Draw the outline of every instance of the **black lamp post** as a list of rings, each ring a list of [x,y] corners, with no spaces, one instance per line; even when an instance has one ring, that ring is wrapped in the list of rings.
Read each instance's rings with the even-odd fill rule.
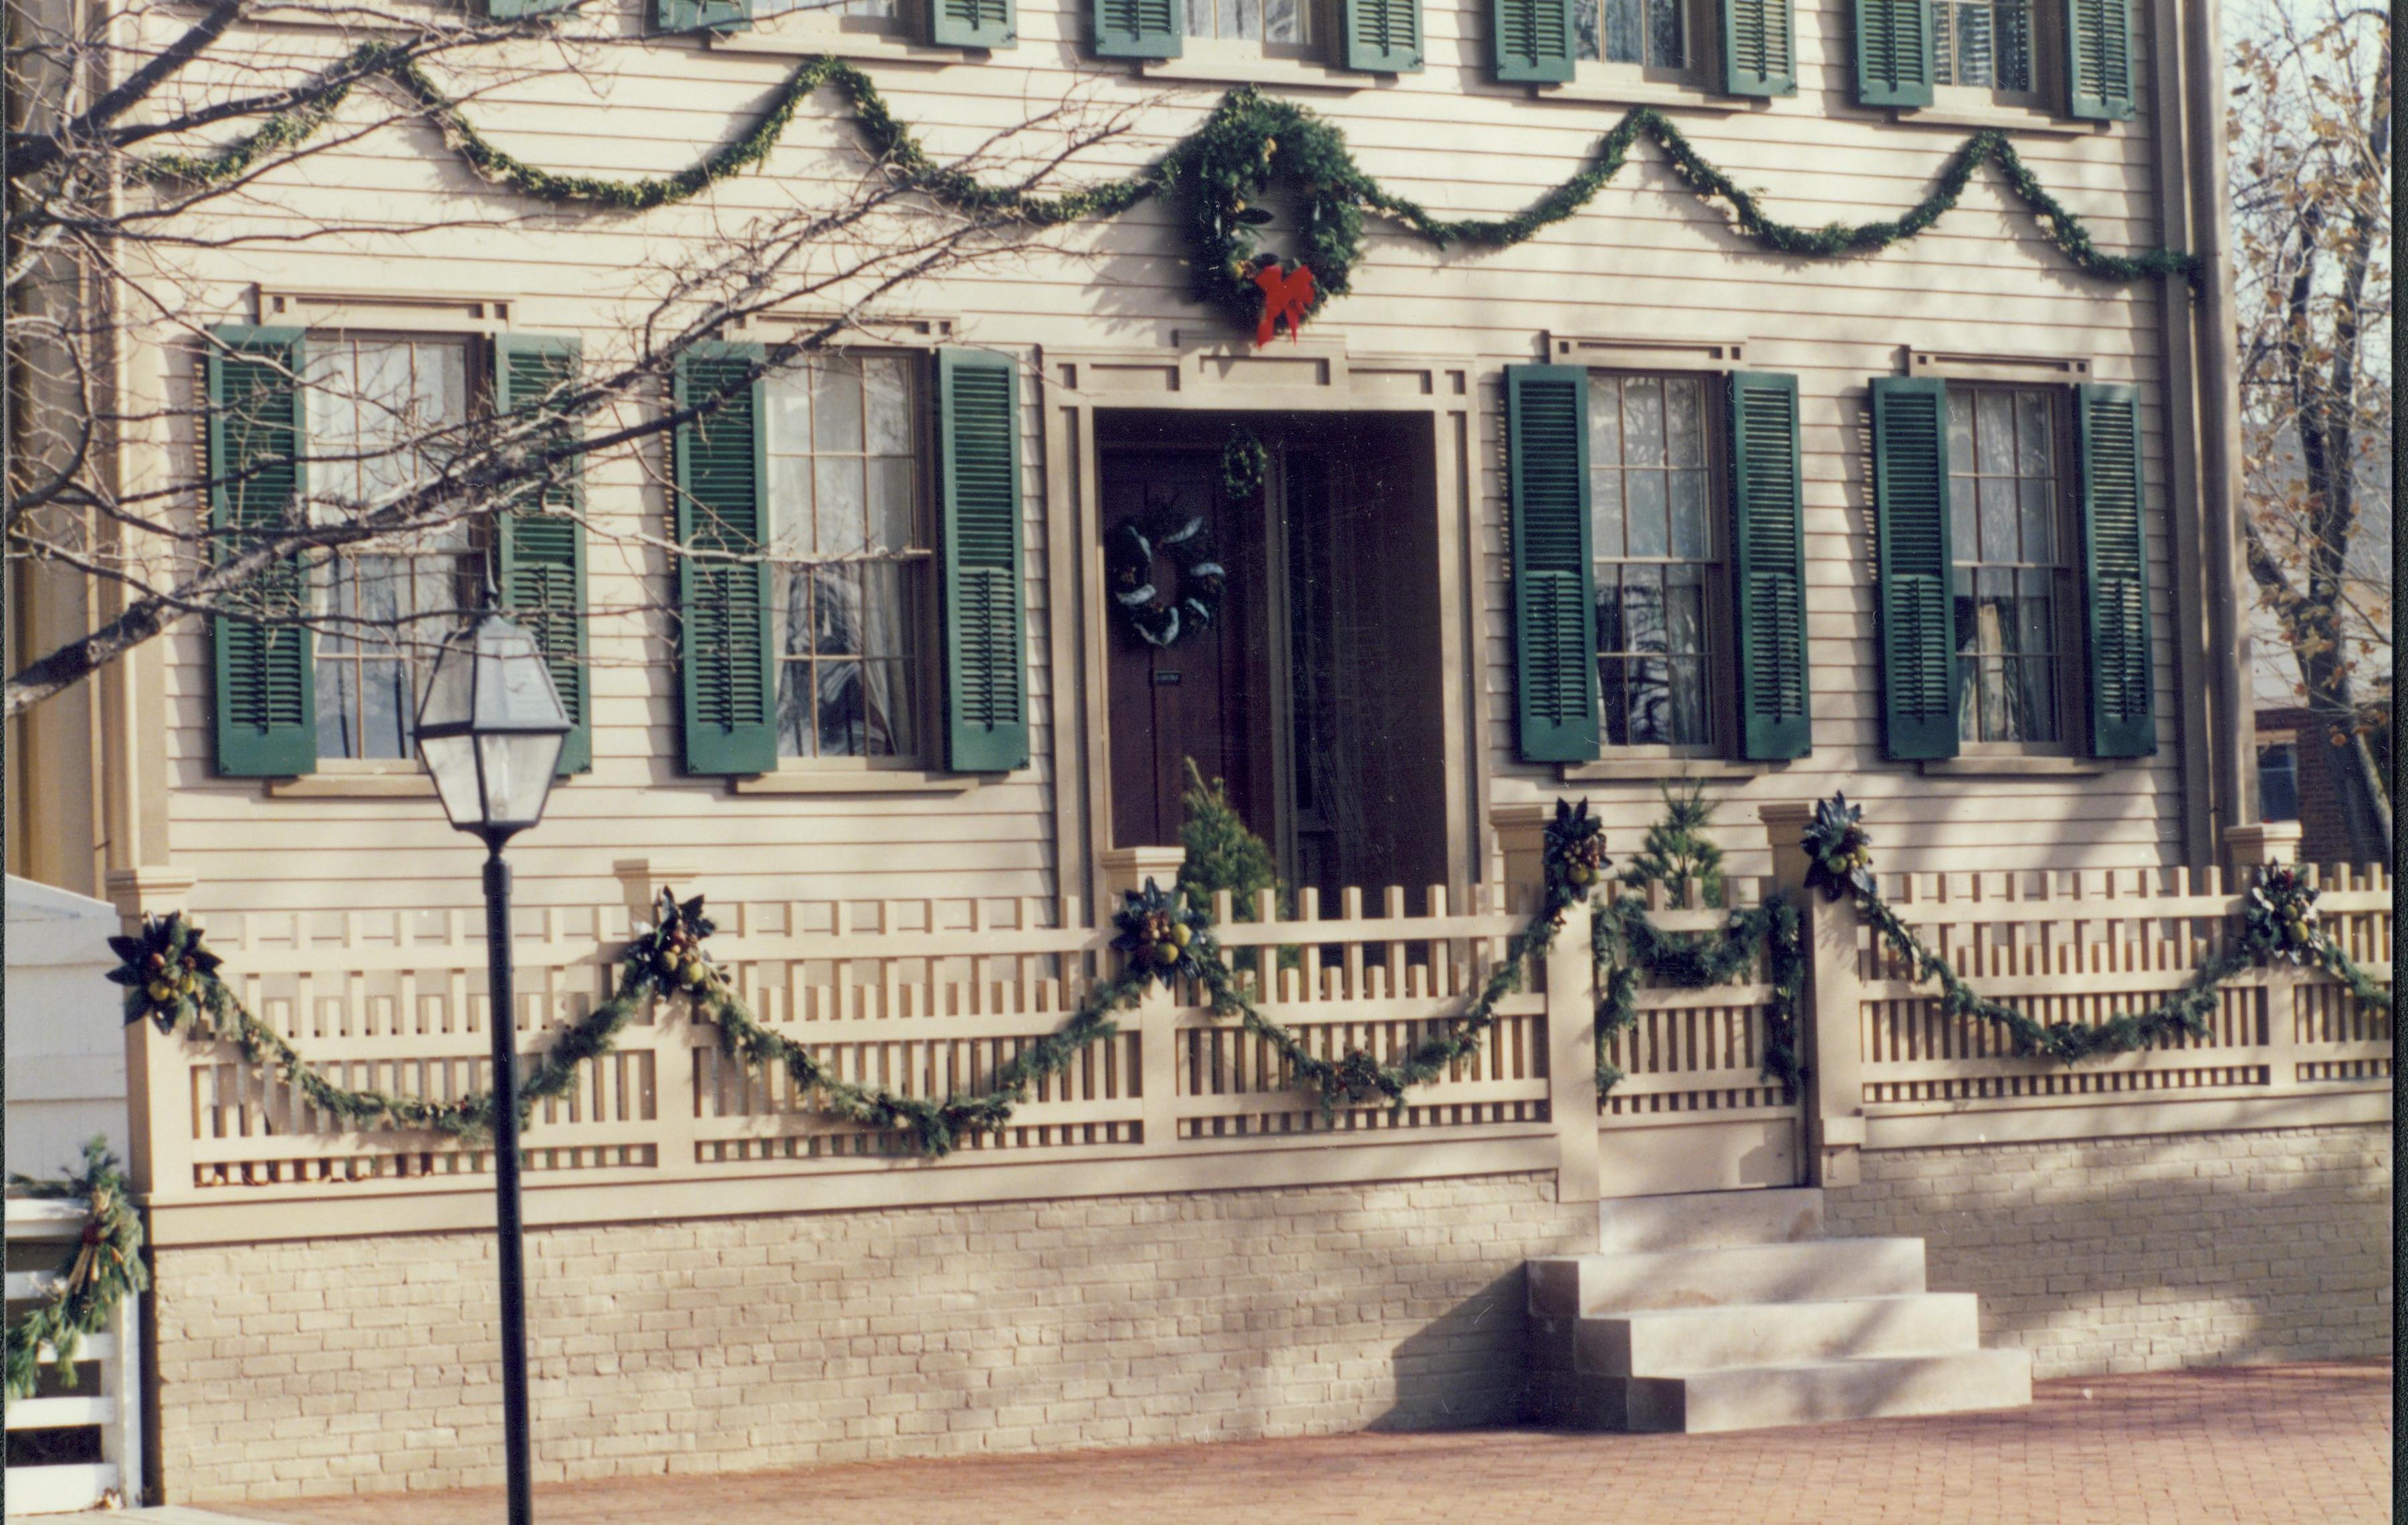
[[[417,721],[416,746],[452,826],[483,838],[488,849],[483,883],[487,905],[493,1080],[493,1130],[497,1191],[502,1383],[509,1525],[531,1525],[531,1484],[509,907],[510,874],[501,851],[508,838],[539,821],[570,725],[537,642],[526,630],[488,611],[443,648],[435,663]]]

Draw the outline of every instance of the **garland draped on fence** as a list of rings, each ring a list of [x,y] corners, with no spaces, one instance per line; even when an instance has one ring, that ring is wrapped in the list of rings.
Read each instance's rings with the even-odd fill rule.
[[[2386,1012],[2392,1010],[2392,994],[2355,964],[2317,924],[2316,892],[2298,871],[2286,866],[2263,867],[2244,897],[2242,934],[2198,966],[2187,985],[2144,1013],[2123,1013],[2097,1026],[2066,1021],[2043,1024],[2011,1005],[1977,994],[1947,959],[1926,947],[1878,892],[1870,873],[1870,837],[1861,821],[1862,808],[1838,795],[1820,804],[1802,838],[1809,859],[1808,886],[1833,899],[1846,898],[1907,966],[1913,981],[1937,981],[1942,1015],[1978,1018],[2007,1030],[2019,1056],[2046,1058],[2070,1064],[2100,1055],[2138,1051],[2174,1034],[2205,1037],[2224,983],[2246,968],[2280,962],[2320,966],[2342,979],[2358,1001]]]
[[[2100,279],[2127,282],[2160,276],[2199,276],[2195,255],[2157,248],[2122,256],[2102,252],[2081,219],[2049,193],[2000,130],[1976,131],[1956,150],[1925,199],[1894,219],[1808,228],[1776,221],[1758,198],[1704,158],[1661,112],[1636,107],[1598,141],[1589,162],[1522,211],[1503,218],[1447,218],[1383,187],[1355,163],[1340,131],[1304,107],[1242,87],[1227,94],[1202,125],[1148,167],[1124,178],[1051,196],[982,182],[967,171],[935,163],[859,68],[825,55],[803,59],[744,135],[674,174],[627,180],[544,170],[494,145],[404,47],[371,41],[320,75],[324,92],[270,117],[254,132],[216,151],[131,156],[133,174],[149,180],[222,185],[322,131],[360,79],[386,78],[425,114],[452,150],[481,177],[539,202],[638,212],[688,201],[717,182],[767,161],[805,99],[824,86],[843,95],[865,147],[900,185],[956,210],[1040,228],[1116,216],[1156,195],[1173,199],[1188,246],[1197,298],[1249,328],[1258,320],[1264,294],[1252,277],[1263,261],[1253,230],[1268,217],[1259,204],[1275,182],[1297,191],[1302,207],[1294,250],[1315,278],[1309,312],[1346,290],[1362,255],[1362,214],[1376,211],[1436,247],[1511,248],[1582,210],[1621,170],[1640,135],[1656,144],[1675,174],[1700,200],[1724,206],[1733,232],[1769,252],[1825,260],[1877,251],[1924,233],[1955,206],[1978,169],[1994,165],[2074,266]]]

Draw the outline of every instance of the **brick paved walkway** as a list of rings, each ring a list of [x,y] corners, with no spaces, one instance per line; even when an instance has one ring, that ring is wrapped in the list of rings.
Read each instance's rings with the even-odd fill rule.
[[[1526,1431],[1392,1434],[848,1465],[793,1472],[538,1487],[538,1519],[577,1525],[783,1525],[831,1520],[1128,1521],[1140,1525],[1187,1521],[1612,1521],[1613,1525],[1765,1525],[1770,1522],[2031,1525],[2147,1525],[2151,1522],[2334,1525],[2390,1519],[2392,1376],[2388,1364],[2323,1364],[2228,1369],[2042,1382],[2030,1410],[1704,1436],[1576,1435]],[[491,1525],[502,1516],[498,1489],[262,1504],[234,1512],[297,1525]]]

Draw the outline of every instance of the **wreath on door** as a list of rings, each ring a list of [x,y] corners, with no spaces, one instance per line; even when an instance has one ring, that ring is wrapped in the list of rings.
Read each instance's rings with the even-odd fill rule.
[[[1109,536],[1106,548],[1107,573],[1112,599],[1127,627],[1150,647],[1168,648],[1209,630],[1220,613],[1226,570],[1215,556],[1203,514],[1180,514],[1166,503],[1123,521]],[[1155,580],[1153,570],[1157,555],[1167,556],[1179,577],[1175,594],[1166,595]]]

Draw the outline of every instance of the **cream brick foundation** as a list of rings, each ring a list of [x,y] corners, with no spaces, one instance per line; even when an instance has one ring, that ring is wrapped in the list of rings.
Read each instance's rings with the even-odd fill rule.
[[[2028,1347],[2039,1377],[2249,1361],[2388,1355],[2393,1348],[2390,1134],[2385,1125],[1866,1152],[1860,1186],[1826,1193],[1826,1221],[1832,1234],[1923,1236],[1930,1286],[1981,1294],[1985,1346]]]
[[[1480,1424],[1516,1419],[1526,1407],[1524,1261],[1595,1245],[1595,1208],[1557,1204],[1551,1173],[1395,1184],[1148,1196],[540,1230],[527,1234],[537,1480],[748,1469],[889,1457]],[[448,1234],[163,1250],[158,1257],[158,1361],[166,1497],[184,1504],[501,1482],[491,1235]]]

